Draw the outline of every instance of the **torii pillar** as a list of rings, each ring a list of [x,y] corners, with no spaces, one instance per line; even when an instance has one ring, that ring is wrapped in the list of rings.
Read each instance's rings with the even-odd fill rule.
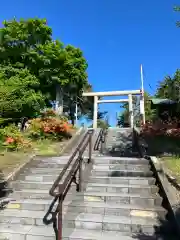
[[[132,94],[130,94],[128,95],[129,101],[129,119],[130,127],[133,128],[134,122],[133,109]]]
[[[98,96],[94,96],[94,101],[93,116],[93,128],[96,129],[97,128],[97,124],[98,110]]]

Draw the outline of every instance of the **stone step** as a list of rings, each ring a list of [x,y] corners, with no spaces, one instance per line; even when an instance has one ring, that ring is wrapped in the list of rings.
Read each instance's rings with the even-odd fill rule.
[[[154,205],[159,206],[161,206],[162,202],[162,198],[158,195],[154,194],[148,194],[142,193],[144,194],[117,193],[97,192],[77,192],[75,196],[73,196],[72,201],[76,201],[95,202],[101,202],[112,203],[135,204],[139,204],[143,206],[144,207],[154,207]],[[68,197],[70,198],[70,194]]]
[[[2,224],[1,222],[0,229],[0,239],[5,240],[54,240],[55,238],[55,234],[52,225],[48,226],[34,226],[30,225],[12,224],[8,224],[10,223]]]
[[[117,184],[98,183],[83,183],[83,188],[85,191],[106,192],[111,192],[134,193],[147,193],[145,194],[152,193],[157,193],[159,189],[158,188],[158,187],[153,185],[135,184],[121,184],[115,183]],[[41,190],[49,190],[53,184],[53,181],[49,182],[40,182],[42,183],[31,181],[24,181],[18,180],[20,181],[11,182],[10,186],[15,190],[28,189],[38,189],[40,185],[41,186]],[[75,188],[76,190],[76,184],[72,183],[71,188],[71,189]]]
[[[82,229],[74,228],[76,229],[70,228],[65,228],[63,231],[63,239],[68,240],[88,240],[111,240],[109,239],[116,240],[135,240],[135,238],[130,237],[132,236],[127,236],[127,233],[123,232],[125,233],[105,231],[92,230]]]
[[[61,168],[61,169],[67,164],[67,160],[65,164],[50,163],[46,163],[42,162],[38,163],[37,161],[37,163],[35,162],[30,164],[30,168],[48,168],[57,169]],[[29,166],[28,167],[29,169]]]
[[[99,170],[92,170],[91,173],[93,177],[95,176],[99,176],[116,177],[126,176],[141,177],[151,177],[153,176],[153,172],[149,170],[144,171],[140,170],[139,171],[137,170],[106,170],[106,171],[102,169],[97,169]]]
[[[9,197],[15,200],[26,199],[52,199],[53,201],[53,197],[49,195],[49,189],[28,189],[22,188],[14,191]],[[68,192],[66,198],[71,199],[75,196],[76,192],[76,188],[74,187],[72,187]]]
[[[95,213],[105,215],[126,216],[137,215],[141,216],[140,215],[148,217],[151,217],[155,215],[164,220],[167,213],[165,209],[160,206],[148,207],[147,206],[145,210],[143,206],[142,206],[138,204],[117,204],[113,203],[97,202],[90,202],[92,201],[87,202],[79,201],[80,202],[73,201],[69,201],[65,200],[63,203],[63,211],[65,212],[80,213],[84,212],[85,213]],[[48,211],[49,207],[52,202],[52,200],[43,200],[29,199],[25,199],[23,200],[15,201],[11,201],[10,203],[6,205],[6,209],[24,210],[43,211]],[[57,202],[54,206],[54,210],[56,208],[57,204]]]
[[[18,178],[16,179],[19,180],[32,181],[41,183],[42,182],[47,182],[52,181],[54,182],[56,178],[57,178],[59,174],[55,175],[57,174],[51,175],[44,174],[42,175],[43,174],[37,175],[32,173],[27,175],[28,174],[23,173],[25,174],[19,174]]]
[[[159,206],[162,204],[162,199],[159,195],[153,194],[147,194],[143,193],[139,194],[127,193],[117,193],[97,192],[76,192],[76,191],[72,189],[73,190],[69,191],[66,197],[66,200],[77,201],[82,201],[101,202],[114,203],[135,204],[140,204],[145,207],[153,207],[154,205]],[[39,190],[29,189],[20,189],[22,190],[17,190],[9,197],[15,200],[26,199],[53,199],[49,194],[49,190],[43,190],[37,189]]]
[[[113,165],[115,164],[107,165],[100,164],[96,165],[93,165],[93,170],[98,170],[107,171],[111,170],[111,171],[115,170],[113,171],[120,170],[122,171],[126,170],[141,171],[149,171],[150,169],[150,165],[143,165],[127,164],[123,164]]]
[[[38,189],[40,186],[41,190],[50,190],[50,189],[52,186],[54,182],[53,181],[47,182],[40,182],[42,183],[31,181],[24,181],[19,180],[19,181],[10,182],[12,183],[10,184],[12,188],[16,190],[25,188],[26,189]],[[71,185],[71,188],[77,187],[76,186],[73,182]]]
[[[80,213],[64,212],[63,210],[63,227],[72,228],[89,229],[111,231],[119,231],[131,233],[132,232],[136,232],[139,226],[144,227],[142,226],[148,227],[152,230],[154,227],[159,225],[158,221],[158,217],[156,213],[152,212],[148,215],[142,217],[139,210],[139,217],[138,214],[138,210],[136,216],[133,212],[128,216],[115,216],[98,214],[86,213]],[[30,225],[43,226],[44,224],[44,219],[46,212],[42,211],[17,210],[7,209],[0,213],[0,223],[6,223],[26,225]],[[151,214],[151,217],[148,216]]]
[[[11,225],[9,224],[1,224],[0,229],[0,239],[7,240],[54,240],[55,238],[54,230],[53,230],[52,226],[28,226],[16,224]],[[157,237],[152,235],[148,234],[149,236],[147,238],[143,238],[143,233],[139,234],[138,233],[133,234],[133,236],[129,236],[132,234],[130,234],[126,232],[117,232],[93,230],[82,229],[64,228],[63,231],[63,240],[107,240],[111,239],[116,240],[135,240],[139,239],[146,240],[150,238],[152,240],[157,240]],[[175,240],[172,236],[171,240]],[[142,237],[139,237],[139,235],[142,235]]]
[[[121,193],[136,193],[141,194],[145,193],[146,194],[156,193],[160,190],[159,189],[158,187],[154,185],[150,186],[146,185],[139,185],[131,184],[133,185],[117,184],[111,184],[93,183],[88,183],[86,186],[86,191],[103,192]]]
[[[67,164],[70,157],[69,155],[68,158],[62,159],[64,158],[60,159],[53,160],[49,159],[44,159],[37,161],[39,160],[33,160],[33,161],[29,163],[28,168],[56,168],[62,168]],[[88,157],[86,155],[83,159],[84,162],[86,163],[88,161]],[[73,163],[76,158],[75,157],[71,165],[73,164]]]
[[[90,178],[88,180],[89,183],[101,183],[114,184],[118,183],[121,184],[134,185],[132,184],[143,185],[154,185],[156,181],[155,178],[151,177],[128,177],[130,176],[124,177],[116,177],[98,176],[90,176]]]
[[[59,175],[63,169],[64,168],[49,168],[51,167],[43,168],[36,168],[35,167],[28,169],[29,168],[25,168],[22,173],[27,175],[30,174],[35,174],[37,175],[42,174],[51,175],[56,174],[54,175]],[[71,170],[71,168],[69,168],[68,167],[67,172]]]
[[[103,216],[100,214],[92,214],[82,213],[78,215],[76,214],[66,214],[63,220],[63,227],[68,228],[88,229],[93,230],[115,231],[126,232],[129,234],[135,233],[141,229],[141,231],[145,233],[148,232],[152,234],[156,231],[155,228],[161,225],[156,217],[152,218],[129,217],[123,216],[113,216],[107,215]]]
[[[148,160],[141,158],[135,158],[119,157],[104,156],[102,157],[97,157],[93,159],[93,162],[96,164],[134,164],[147,165],[149,164],[149,160]]]
[[[51,173],[52,174],[44,173],[43,172],[38,174],[39,173],[33,173],[29,172],[31,173],[23,173],[19,174],[19,177],[18,175],[17,180],[30,181],[37,182],[41,183],[39,182],[54,182],[59,175],[61,173],[57,172],[59,173],[53,173],[55,174]],[[67,171],[64,176],[65,177],[70,172],[68,171]],[[77,175],[78,177],[78,172]]]

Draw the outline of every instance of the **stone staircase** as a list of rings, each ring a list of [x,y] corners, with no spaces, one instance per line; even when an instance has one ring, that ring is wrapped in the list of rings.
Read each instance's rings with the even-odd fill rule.
[[[117,146],[118,140],[117,136],[115,136],[116,130],[110,128],[108,136],[106,151],[104,156],[98,156],[98,153],[93,153],[93,163],[87,166],[86,162],[87,158],[84,158],[84,179],[82,192],[76,192],[76,186],[73,184],[63,203],[63,240],[129,240],[138,239],[142,240],[163,239],[165,234],[168,239],[176,239],[175,235],[168,235],[169,231],[165,232],[163,227],[167,222],[166,217],[167,212],[162,206],[162,199],[158,192],[159,190],[155,183],[156,181],[150,168],[149,161],[147,160],[135,157],[126,157],[108,156],[109,144]],[[10,196],[11,200],[0,213],[0,240],[4,239],[13,240],[52,240],[56,239],[54,230],[52,224],[51,214],[46,216],[53,199],[49,194],[49,190],[57,176],[68,160],[68,156],[54,158],[38,159],[33,160],[19,175],[11,184],[15,192]],[[111,138],[112,134],[114,139],[113,144]],[[166,224],[166,230],[168,230],[168,225]]]

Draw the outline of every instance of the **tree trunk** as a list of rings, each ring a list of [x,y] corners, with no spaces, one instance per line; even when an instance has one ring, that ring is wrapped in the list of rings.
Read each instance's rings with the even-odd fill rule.
[[[70,119],[73,126],[75,125],[75,123],[74,112],[70,112]]]

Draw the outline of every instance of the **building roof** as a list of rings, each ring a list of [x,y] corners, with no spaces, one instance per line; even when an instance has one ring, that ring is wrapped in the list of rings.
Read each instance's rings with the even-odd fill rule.
[[[167,105],[175,104],[176,102],[172,100],[168,99],[153,98],[151,100],[154,105],[164,104]]]

